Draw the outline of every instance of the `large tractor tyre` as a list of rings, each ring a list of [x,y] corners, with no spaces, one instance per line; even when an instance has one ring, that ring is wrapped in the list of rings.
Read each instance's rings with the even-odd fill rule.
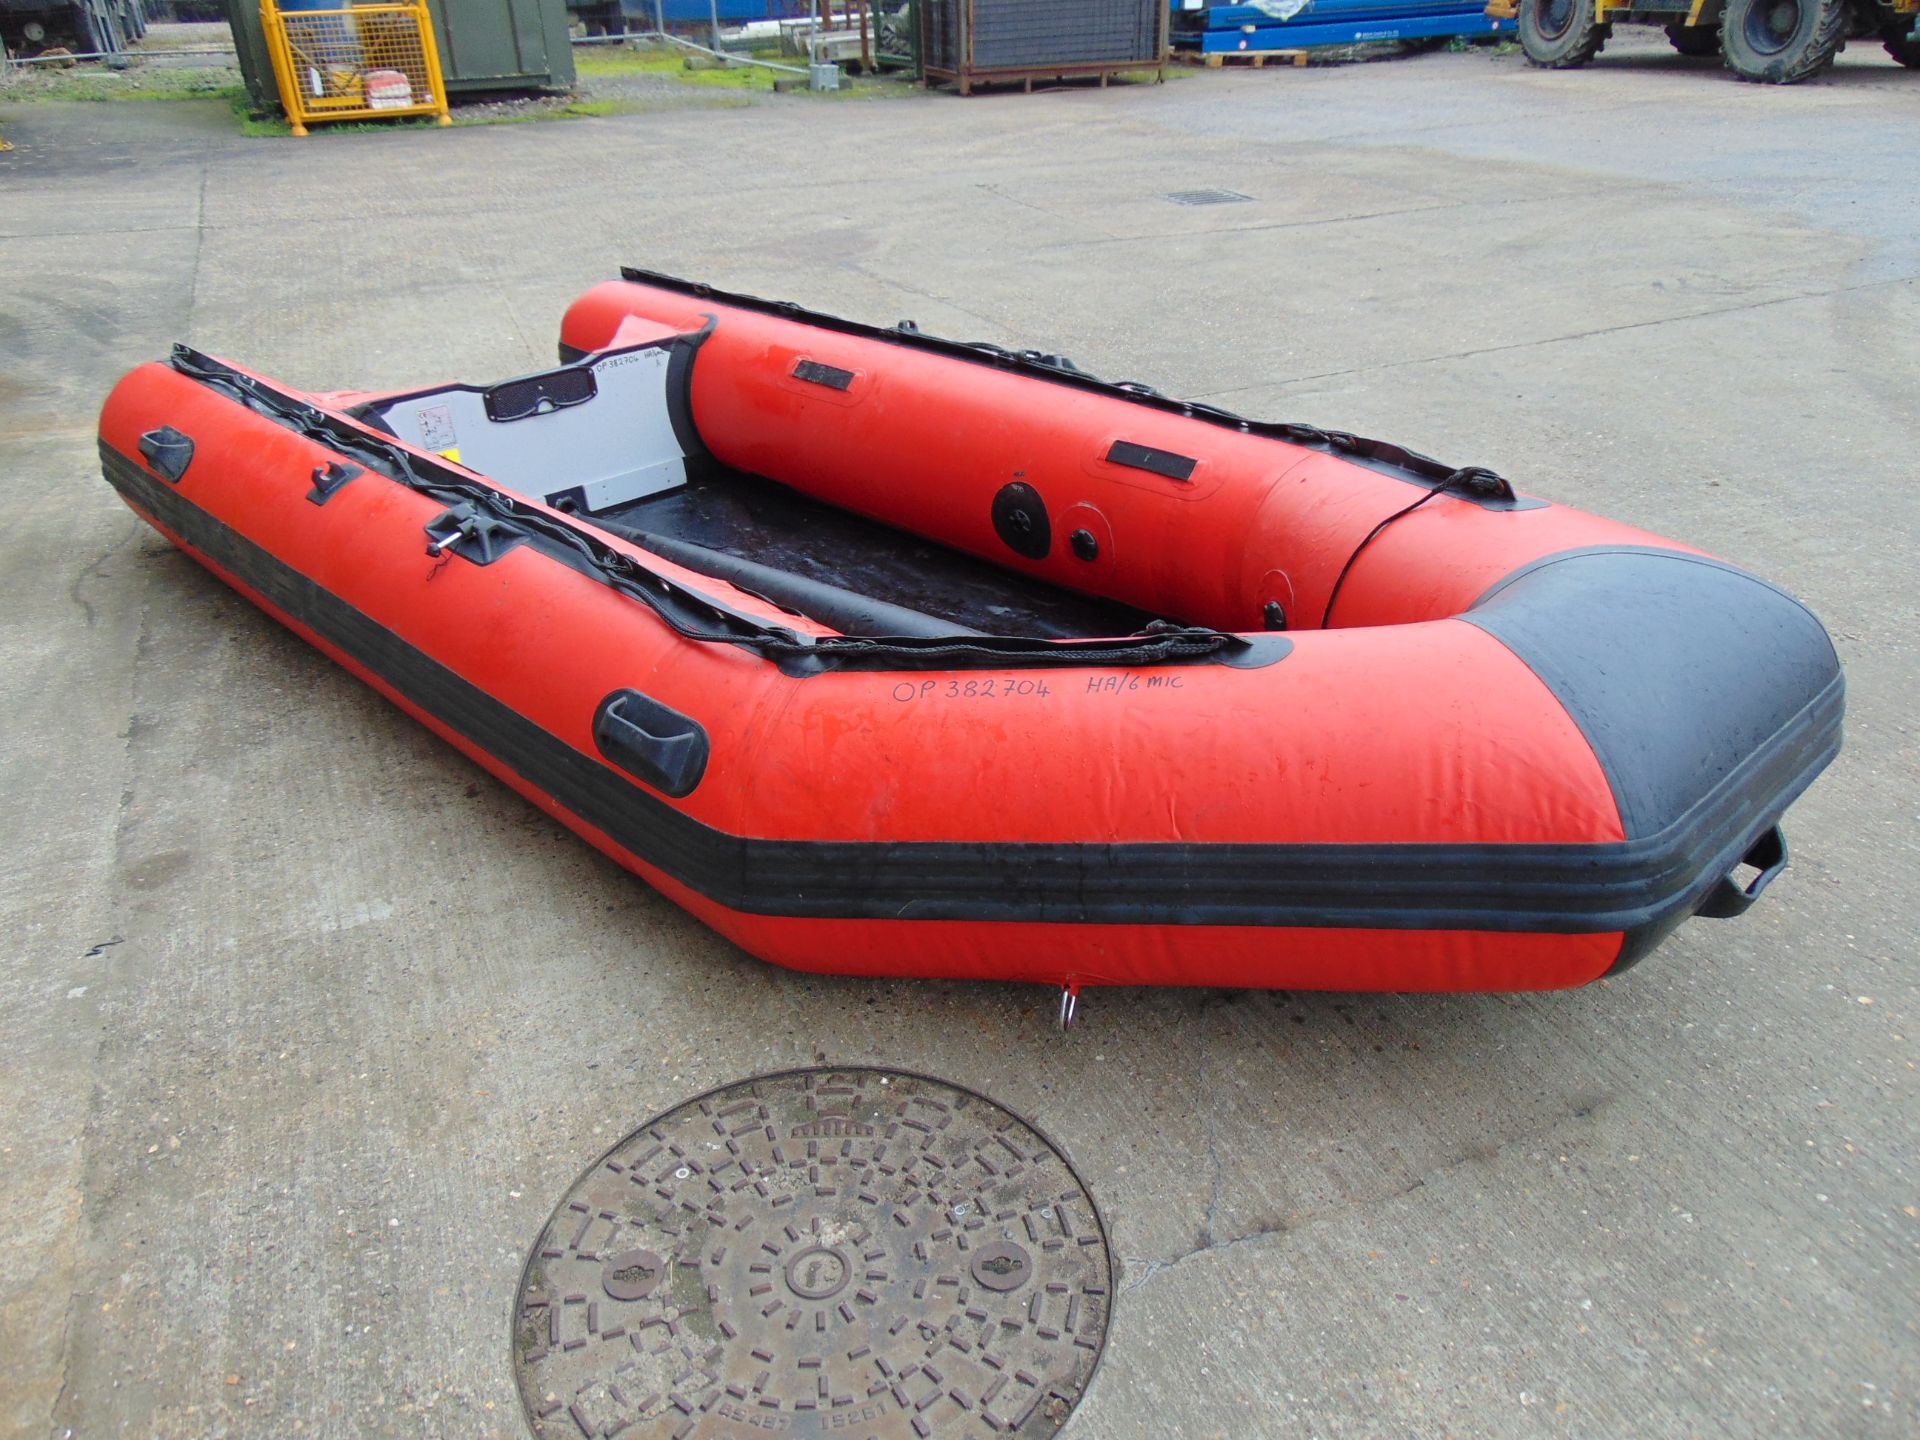
[[[1594,0],[1520,0],[1516,29],[1524,52],[1532,65],[1567,70],[1584,65],[1601,52],[1611,32],[1611,25],[1597,21]]]
[[[1852,13],[1849,0],[1726,0],[1721,26],[1722,52],[1726,64],[1741,80],[1773,84],[1792,84],[1805,80],[1829,66],[1847,38]]]
[[[1901,65],[1911,69],[1920,69],[1920,34],[1915,33],[1911,16],[1902,16],[1890,22],[1881,30],[1884,47],[1888,55]]]
[[[1694,26],[1677,24],[1665,27],[1665,32],[1674,50],[1684,56],[1698,58],[1712,56],[1717,58],[1721,50],[1721,36],[1719,24]]]

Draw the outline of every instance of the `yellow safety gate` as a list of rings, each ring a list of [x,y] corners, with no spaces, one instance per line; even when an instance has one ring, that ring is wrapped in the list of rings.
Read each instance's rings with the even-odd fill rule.
[[[306,135],[308,125],[318,121],[381,119],[433,113],[442,125],[450,124],[444,79],[426,0],[351,5],[341,8],[309,9],[297,0],[288,0],[285,10],[274,0],[262,0],[261,15],[280,95],[294,135]]]

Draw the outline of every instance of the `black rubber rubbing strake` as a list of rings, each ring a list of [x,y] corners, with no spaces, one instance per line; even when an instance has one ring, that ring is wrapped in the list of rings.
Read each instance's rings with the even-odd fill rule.
[[[997,1435],[1043,1440],[1058,1432],[1086,1391],[1102,1356],[1114,1298],[1114,1264],[1100,1210],[1068,1159],[1029,1122],[968,1089],[905,1071],[805,1070],[738,1081],[649,1120],[578,1176],[531,1247],[514,1301],[511,1362],[532,1432],[543,1440],[782,1435],[877,1440],[980,1440]]]

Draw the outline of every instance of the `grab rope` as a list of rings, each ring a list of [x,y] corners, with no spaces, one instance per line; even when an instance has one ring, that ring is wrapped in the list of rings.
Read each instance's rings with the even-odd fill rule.
[[[1353,550],[1336,578],[1324,610],[1320,629],[1328,628],[1334,605],[1349,574],[1362,553],[1388,527],[1449,490],[1462,489],[1482,496],[1513,499],[1512,487],[1504,478],[1484,467],[1471,466],[1455,470],[1429,492],[1378,522]]]
[[[807,324],[826,330],[993,365],[1083,389],[1119,396],[1144,407],[1195,419],[1226,428],[1349,457],[1373,467],[1386,467],[1424,485],[1442,484],[1463,471],[1397,444],[1300,422],[1255,420],[1219,406],[1171,397],[1139,381],[1104,381],[1058,353],[1014,349],[986,341],[957,341],[930,334],[908,319],[888,328],[808,309],[792,301],[774,301],[636,267],[621,267],[624,280]],[[1512,501],[1512,488],[1502,479],[1498,499]],[[1487,475],[1496,473],[1475,465],[1465,469]]]
[[[175,346],[170,363],[178,373],[229,394],[250,409],[449,507],[470,506],[449,534],[435,538],[432,553],[442,554],[469,538],[483,516],[495,528],[519,533],[611,588],[645,605],[679,636],[693,642],[731,644],[756,651],[769,659],[832,668],[925,668],[933,662],[969,662],[983,668],[1119,666],[1175,663],[1248,650],[1250,640],[1211,628],[1154,624],[1135,635],[1110,639],[1059,641],[1020,637],[899,637],[805,636],[740,613],[673,582],[568,521],[422,457],[185,346]]]

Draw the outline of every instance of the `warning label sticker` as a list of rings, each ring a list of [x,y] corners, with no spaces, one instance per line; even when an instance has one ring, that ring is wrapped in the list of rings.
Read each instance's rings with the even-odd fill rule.
[[[455,447],[458,441],[449,406],[443,405],[424,407],[416,412],[423,447],[430,450],[439,451]]]

